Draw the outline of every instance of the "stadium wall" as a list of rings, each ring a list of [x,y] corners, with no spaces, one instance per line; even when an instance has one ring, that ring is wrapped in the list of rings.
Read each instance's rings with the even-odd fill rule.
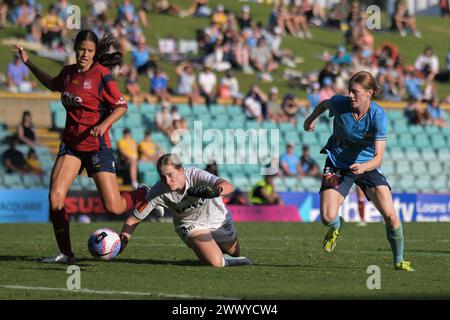
[[[280,194],[285,204],[284,206],[240,206],[232,205],[228,206],[235,221],[241,222],[252,221],[279,222],[312,222],[320,220],[319,207],[319,193],[301,192],[282,192]],[[0,193],[0,223],[11,223],[48,222],[48,193],[47,189],[19,190],[2,189]],[[450,194],[419,194],[393,193],[394,206],[403,222],[427,222],[450,221]],[[71,215],[82,214],[95,215],[104,218],[111,217],[105,215],[105,211],[97,192],[81,191],[70,191],[65,202],[67,213]],[[340,210],[340,214],[347,222],[355,222],[359,220],[357,199],[355,193],[350,193],[344,202]],[[381,216],[371,202],[366,202],[366,222],[381,222]],[[170,211],[166,217],[171,216]]]

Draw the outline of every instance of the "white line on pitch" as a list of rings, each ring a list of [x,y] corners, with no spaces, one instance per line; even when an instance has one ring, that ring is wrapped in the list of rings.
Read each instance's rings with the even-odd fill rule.
[[[22,290],[48,291],[60,291],[72,293],[100,294],[112,295],[116,294],[119,295],[142,296],[155,296],[165,298],[193,299],[202,299],[225,300],[239,300],[239,298],[223,297],[215,297],[201,296],[178,294],[170,294],[160,293],[144,292],[122,291],[110,291],[86,289],[78,289],[70,290],[66,288],[37,287],[28,286],[12,285],[0,285],[0,288]]]

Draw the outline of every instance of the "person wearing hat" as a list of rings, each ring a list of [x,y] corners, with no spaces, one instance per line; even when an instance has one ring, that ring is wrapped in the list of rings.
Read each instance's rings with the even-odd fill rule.
[[[248,28],[252,28],[252,20],[250,11],[250,7],[247,5],[242,6],[241,15],[237,18],[240,29],[241,30]]]
[[[228,18],[226,13],[225,12],[225,8],[223,4],[218,4],[211,18],[211,21],[215,24],[220,28],[221,28],[225,25],[226,25]]]
[[[299,110],[300,106],[296,98],[292,93],[289,93],[285,95],[281,104],[281,111],[279,114],[279,120],[283,122],[287,122],[291,123],[295,125],[297,121],[297,117]]]

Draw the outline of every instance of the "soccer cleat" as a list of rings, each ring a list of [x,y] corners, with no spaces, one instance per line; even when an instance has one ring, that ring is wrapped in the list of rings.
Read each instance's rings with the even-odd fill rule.
[[[339,217],[341,225],[339,229],[335,230],[334,231],[331,227],[325,236],[323,243],[323,247],[324,251],[329,253],[333,251],[336,245],[337,238],[338,238],[342,229],[344,221],[342,217]]]
[[[248,265],[252,265],[253,263],[250,259],[244,256],[233,257],[228,254],[224,253],[223,256],[225,260],[225,265],[228,266]]]
[[[66,255],[62,253],[59,253],[58,255],[50,257],[44,258],[41,260],[40,261],[40,262],[45,263],[56,263],[72,265],[72,264],[76,264],[76,260],[75,258],[71,258]]]
[[[395,264],[395,270],[400,270],[410,272],[416,271],[411,267],[411,262],[407,261],[402,261],[402,262]]]

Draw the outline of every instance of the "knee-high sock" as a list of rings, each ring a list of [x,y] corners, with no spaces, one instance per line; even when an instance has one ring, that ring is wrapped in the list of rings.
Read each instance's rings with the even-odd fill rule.
[[[402,225],[401,225],[396,229],[394,229],[387,224],[386,225],[386,234],[392,250],[394,260],[394,264],[400,263],[403,259],[404,242],[403,238],[403,234]]]
[[[133,209],[136,205],[138,201],[144,201],[145,199],[146,194],[147,190],[143,188],[139,188],[131,192],[127,191],[121,193],[121,196],[125,199],[126,203],[126,207],[125,212],[127,212]]]
[[[69,224],[69,218],[66,212],[64,207],[59,210],[50,210],[50,216],[53,226],[55,235],[59,248],[61,252],[69,257],[73,258],[74,255],[71,249],[70,233]]]
[[[339,215],[336,215],[336,217],[332,222],[328,223],[327,224],[324,220],[323,223],[324,225],[333,228],[333,230],[337,230],[340,229],[341,225],[341,223]]]
[[[365,204],[364,200],[362,201],[358,201],[358,210],[361,222],[364,222],[365,220]]]

